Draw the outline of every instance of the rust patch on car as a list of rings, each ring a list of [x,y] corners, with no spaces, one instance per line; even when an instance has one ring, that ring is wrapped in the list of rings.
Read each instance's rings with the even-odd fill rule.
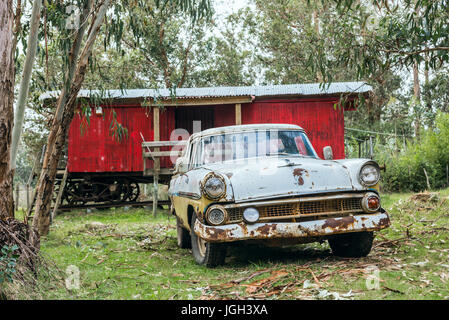
[[[302,176],[304,172],[308,173],[307,172],[305,169],[299,168],[297,168],[293,170],[293,176],[298,179],[298,183],[299,185],[303,185],[304,184],[304,180]]]
[[[242,232],[245,234],[248,234],[248,231],[246,223],[242,222],[238,225],[242,228]]]
[[[327,219],[326,220],[322,227],[322,229],[330,228],[334,230],[346,229],[352,225],[353,225],[356,220],[353,216],[346,216],[348,217],[344,217],[337,219],[333,218]]]
[[[228,238],[229,236],[227,231],[219,228],[206,228],[205,231],[209,239],[214,240],[224,240]]]
[[[275,224],[266,224],[262,226],[257,228],[257,233],[260,233],[262,235],[269,235],[277,229],[277,225]]]
[[[317,231],[313,231],[300,225],[298,225],[298,229],[305,233],[307,236],[308,237],[314,237],[319,235],[319,232]]]
[[[233,173],[231,172],[227,173],[226,172],[226,176],[229,178],[231,178],[233,175]]]
[[[382,228],[388,227],[390,224],[390,219],[387,217],[385,218],[380,219],[378,226]]]

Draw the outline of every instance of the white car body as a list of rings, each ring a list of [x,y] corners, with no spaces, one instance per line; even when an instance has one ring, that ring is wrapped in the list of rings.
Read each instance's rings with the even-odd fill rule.
[[[175,174],[170,183],[169,192],[173,210],[183,227],[205,241],[210,243],[229,242],[242,240],[299,239],[303,242],[312,241],[334,234],[353,232],[375,231],[388,227],[390,223],[388,215],[381,207],[375,212],[367,212],[358,207],[359,200],[363,202],[367,195],[378,196],[378,185],[366,186],[360,178],[361,168],[368,164],[378,168],[377,164],[369,159],[321,160],[313,149],[313,156],[270,156],[252,157],[236,160],[231,159],[212,163],[194,164],[195,150],[201,147],[200,141],[206,137],[213,136],[272,130],[298,131],[305,132],[300,126],[281,124],[257,124],[226,127],[210,129],[194,134],[189,138],[183,157],[178,159]],[[203,190],[206,178],[211,174],[220,178],[225,183],[225,191],[219,199],[211,199],[206,196]],[[227,214],[227,221],[221,225],[211,225],[207,220],[208,210],[217,205]],[[260,211],[260,219],[255,223],[249,223],[234,217],[240,217],[244,209],[252,207]],[[197,216],[193,231],[190,224],[192,213]],[[276,213],[279,208],[286,209],[281,213]],[[310,211],[316,207],[317,212]],[[348,205],[355,207],[344,207]]]

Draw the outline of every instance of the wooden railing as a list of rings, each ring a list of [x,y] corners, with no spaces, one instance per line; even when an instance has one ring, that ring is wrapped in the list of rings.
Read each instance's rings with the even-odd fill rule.
[[[183,150],[173,151],[160,151],[160,148],[178,146],[184,146],[187,142],[183,140],[178,141],[163,141],[143,142],[142,145],[143,169],[143,173],[146,177],[148,175],[153,175],[157,170],[160,174],[160,158],[167,157],[177,156],[178,157],[182,155]],[[147,167],[147,160],[153,161],[153,168]]]
[[[184,150],[170,151],[160,151],[160,148],[172,147],[177,146],[185,146],[188,141],[182,140],[177,141],[160,141],[142,142],[143,171],[143,176],[153,176],[153,215],[156,215],[156,211],[158,202],[158,186],[159,176],[161,173],[160,159],[164,157],[181,156]],[[153,161],[153,167],[151,168],[147,167],[147,160]]]

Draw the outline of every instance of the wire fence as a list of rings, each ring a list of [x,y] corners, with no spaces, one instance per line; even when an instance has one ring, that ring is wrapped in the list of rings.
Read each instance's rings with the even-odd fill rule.
[[[407,149],[407,141],[413,136],[409,135],[403,135],[392,133],[358,129],[345,127],[345,153],[347,158],[367,158],[374,159],[376,150],[382,149],[391,153],[397,153]]]

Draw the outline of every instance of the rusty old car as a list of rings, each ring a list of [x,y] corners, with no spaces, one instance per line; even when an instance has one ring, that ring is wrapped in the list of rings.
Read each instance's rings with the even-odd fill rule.
[[[325,147],[325,159],[319,158],[302,127],[285,124],[261,124],[233,126],[209,129],[191,135],[181,157],[176,160],[175,173],[170,182],[169,192],[172,213],[177,217],[178,246],[191,249],[197,263],[211,267],[224,263],[228,243],[245,241],[260,242],[269,245],[279,245],[320,241],[328,241],[333,254],[346,257],[363,257],[370,252],[375,231],[388,227],[390,223],[389,215],[381,206],[379,191],[380,168],[376,162],[369,159],[353,159],[331,160],[331,147]]]

